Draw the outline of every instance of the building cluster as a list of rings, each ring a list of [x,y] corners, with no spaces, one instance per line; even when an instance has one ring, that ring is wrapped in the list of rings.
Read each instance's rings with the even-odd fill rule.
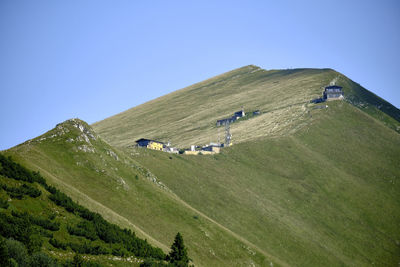
[[[216,143],[210,143],[210,144],[203,146],[198,146],[192,145],[190,148],[190,150],[186,150],[182,153],[185,154],[189,155],[208,154],[213,154],[220,153],[220,149],[224,146],[224,144]]]
[[[150,149],[160,151],[177,154],[180,153],[192,155],[203,154],[211,154],[220,153],[220,148],[223,147],[223,144],[215,143],[210,143],[209,145],[201,146],[203,147],[199,146],[192,145],[190,149],[180,151],[179,149],[171,146],[170,143],[164,143],[160,141],[142,138],[138,140],[137,139],[136,143],[138,147],[141,147]]]
[[[149,139],[142,138],[136,141],[136,146],[165,152],[178,154],[179,153],[192,155],[205,154],[211,154],[220,153],[221,147],[227,147],[232,145],[231,140],[232,135],[230,133],[230,123],[242,118],[246,115],[243,108],[239,111],[234,113],[232,117],[226,119],[218,120],[217,122],[217,126],[225,125],[225,143],[211,143],[203,146],[199,146],[193,145],[188,149],[180,149],[171,146],[169,142],[168,143],[164,143],[160,141]],[[251,112],[249,117],[259,115],[262,113],[258,110]]]
[[[341,86],[333,85],[325,87],[323,94],[323,97],[315,99],[314,99],[310,102],[315,103],[321,103],[326,101],[343,99],[344,98],[344,94]]]
[[[142,138],[136,141],[138,147],[144,147],[149,149],[178,154],[179,153],[187,154],[191,155],[206,154],[211,154],[220,153],[220,149],[225,146],[230,146],[231,144],[230,140],[231,136],[229,130],[230,124],[242,118],[246,115],[243,107],[241,110],[234,113],[232,117],[227,118],[216,121],[216,126],[221,126],[225,125],[226,131],[226,144],[220,143],[211,143],[207,145],[203,146],[198,146],[192,145],[190,149],[182,150],[171,146],[170,143],[164,143],[160,141]],[[336,100],[344,98],[344,94],[341,86],[331,85],[324,88],[323,97],[311,100],[312,103],[319,103],[331,100]],[[261,114],[259,110],[253,111],[253,115],[259,115]]]
[[[171,146],[170,143],[164,143],[159,141],[148,139],[142,138],[136,141],[138,147],[144,147],[150,149],[172,153],[178,154],[179,152],[180,151],[176,148]]]

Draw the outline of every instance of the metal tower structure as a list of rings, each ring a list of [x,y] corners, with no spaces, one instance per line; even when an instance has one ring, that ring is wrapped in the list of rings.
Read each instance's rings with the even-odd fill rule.
[[[225,145],[223,146],[230,146],[231,144],[231,140],[232,136],[230,132],[230,124],[228,121],[225,125]]]

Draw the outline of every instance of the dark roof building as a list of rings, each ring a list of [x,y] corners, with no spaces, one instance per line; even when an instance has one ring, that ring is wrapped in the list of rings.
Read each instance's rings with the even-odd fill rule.
[[[135,142],[139,144],[143,144],[147,143],[146,144],[150,142],[156,142],[161,144],[165,144],[164,143],[159,141],[148,139],[142,138],[136,141]]]
[[[343,87],[334,85],[335,86],[329,86],[325,87],[325,89],[323,97],[325,100],[329,100],[342,99],[344,95],[343,92],[342,88]]]
[[[217,121],[216,126],[227,125],[225,124],[232,123],[238,119],[244,117],[245,115],[245,113],[243,109],[241,111],[235,112],[233,116],[229,118],[218,120]]]
[[[245,115],[245,113],[243,109],[239,111],[234,113],[234,117],[239,118],[246,116]]]
[[[225,125],[228,123],[233,123],[236,119],[235,115],[234,117],[224,119],[220,120],[218,120],[216,125],[218,126]]]
[[[142,138],[136,141],[136,142],[139,147],[145,147],[156,150],[162,150],[164,146],[164,143],[159,141],[148,139]]]

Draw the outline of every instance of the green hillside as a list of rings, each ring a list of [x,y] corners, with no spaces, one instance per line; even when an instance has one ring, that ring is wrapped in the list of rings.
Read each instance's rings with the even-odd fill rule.
[[[309,118],[311,123],[293,135],[276,138],[266,138],[244,143],[225,149],[222,154],[211,156],[176,156],[170,161],[167,154],[141,150],[134,158],[153,171],[171,189],[191,205],[256,245],[292,265],[301,266],[366,266],[374,263],[380,266],[393,266],[400,260],[400,233],[398,225],[400,218],[400,168],[400,135],[386,128],[379,122],[344,102],[331,102],[328,109],[310,111]]]
[[[260,249],[252,248],[244,238],[238,238],[227,229],[213,221],[205,215],[189,206],[163,184],[160,177],[157,177],[126,154],[111,147],[92,131],[90,126],[78,119],[73,119],[65,122],[43,135],[7,151],[13,158],[34,170],[39,170],[49,183],[56,185],[75,200],[89,209],[99,213],[106,219],[121,226],[131,229],[140,237],[146,239],[152,244],[163,249],[167,254],[171,242],[178,231],[182,233],[189,250],[189,254],[195,264],[201,266],[241,265],[256,264],[260,266],[270,263],[270,257],[273,263],[280,261]],[[251,248],[252,254],[248,254]]]
[[[182,233],[195,266],[394,266],[400,261],[400,197],[399,193],[400,159],[399,110],[342,75],[329,69],[263,70],[254,66],[246,66],[164,96],[97,123],[92,127],[77,119],[66,121],[47,133],[7,151],[16,160],[34,170],[39,170],[48,182],[55,185],[82,205],[101,214],[104,218],[123,227],[130,228],[140,237],[166,252],[177,231]],[[193,156],[171,154],[132,147],[135,140],[142,137],[167,141],[180,147],[187,147],[192,144],[205,144],[223,137],[223,128],[215,126],[216,120],[230,116],[242,106],[248,111],[261,110],[261,115],[231,124],[234,146],[222,150],[222,154]],[[314,105],[309,100],[322,96],[322,87],[333,81],[344,88],[346,100]]]
[[[150,246],[147,242],[136,237],[134,233],[120,228],[105,221],[99,214],[92,212],[71,200],[68,196],[46,183],[45,179],[39,173],[31,171],[16,163],[11,159],[0,154],[0,236],[1,266],[14,266],[13,262],[20,266],[77,266],[80,261],[80,266],[104,266],[110,264],[118,266],[139,266],[143,259],[154,258],[159,262],[164,260],[165,256],[161,249]],[[79,254],[87,254],[83,257]]]

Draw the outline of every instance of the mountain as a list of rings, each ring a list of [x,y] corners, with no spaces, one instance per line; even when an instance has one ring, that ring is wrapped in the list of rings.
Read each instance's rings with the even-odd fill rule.
[[[400,260],[400,208],[399,182],[400,174],[400,114],[399,110],[341,74],[331,69],[314,69],[264,70],[254,66],[246,66],[174,92],[89,126],[83,121],[76,119],[67,121],[41,136],[4,152],[33,170],[39,170],[49,183],[54,184],[84,206],[98,212],[109,221],[133,230],[141,237],[168,252],[168,246],[177,232],[182,233],[190,256],[196,266],[333,266],[396,265]],[[217,120],[231,116],[243,107],[248,114],[258,109],[261,114],[240,119],[231,125],[234,146],[223,148],[221,154],[196,156],[172,154],[133,147],[134,141],[142,137],[170,142],[181,148],[209,143],[223,137],[224,128],[215,126]],[[311,100],[322,96],[323,87],[333,82],[343,87],[345,99],[312,105]]]
[[[164,184],[161,179],[133,159],[131,154],[112,147],[99,137],[88,124],[78,119],[72,119],[59,124],[52,130],[36,138],[7,151],[15,160],[32,169],[40,172],[47,180],[51,184],[55,185],[77,202],[98,213],[111,222],[133,230],[137,236],[162,249],[167,253],[169,245],[177,232],[181,232],[189,248],[189,255],[193,260],[195,264],[210,266],[256,263],[263,266],[267,259],[263,253],[256,253],[249,255],[249,249],[247,243],[239,239],[227,229],[187,204]],[[211,252],[219,256],[208,258]]]

